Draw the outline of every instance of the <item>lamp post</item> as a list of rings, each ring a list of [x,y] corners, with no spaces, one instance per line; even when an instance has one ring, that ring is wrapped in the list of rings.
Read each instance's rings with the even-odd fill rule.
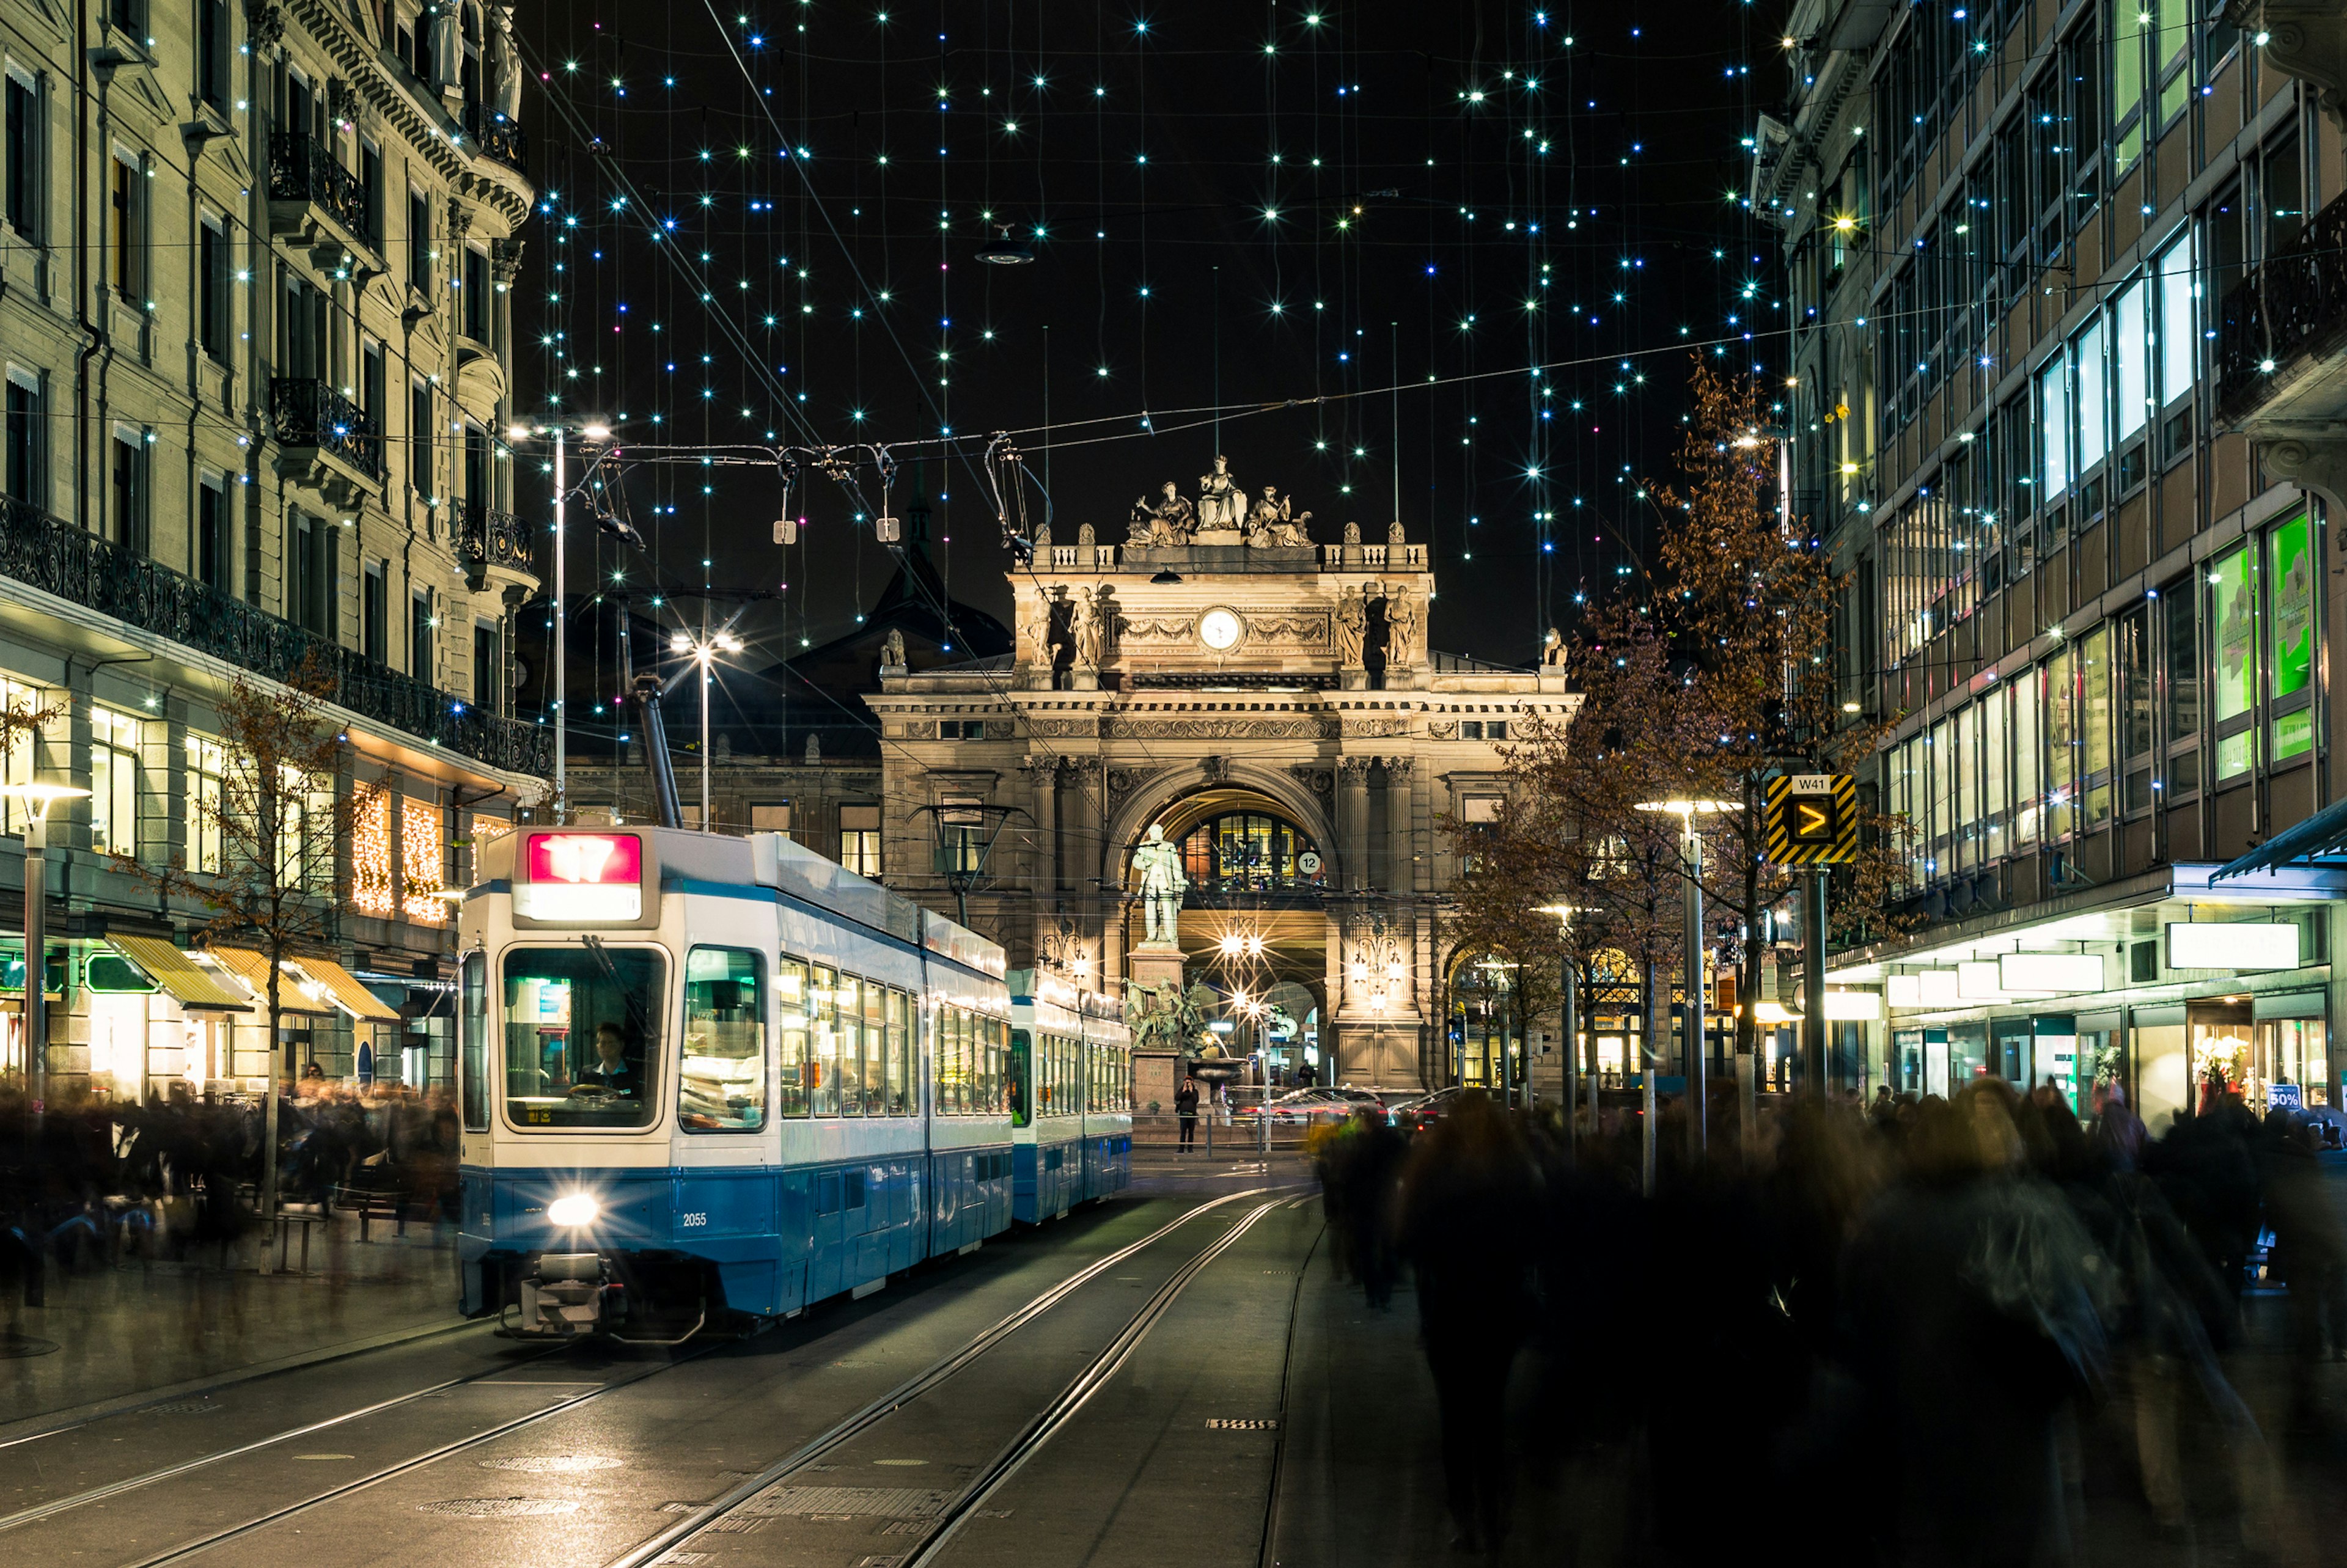
[[[697,641],[682,631],[671,635],[671,651],[688,655],[698,669],[701,688],[700,725],[701,773],[700,829],[705,833],[711,831],[711,746],[709,690],[712,680],[712,666],[717,652],[740,652],[744,645],[739,637],[723,630]]]
[[[1560,1024],[1564,1059],[1563,1072],[1565,1140],[1569,1156],[1576,1151],[1575,1117],[1579,1102],[1579,1040],[1577,979],[1571,938],[1571,917],[1577,907],[1559,904],[1541,907],[1538,912],[1556,915],[1560,921],[1563,949],[1560,968]],[[1591,1096],[1593,1132],[1596,1127],[1596,1085],[1593,1078]]]
[[[24,804],[27,815],[24,835],[24,913],[26,948],[26,984],[22,1015],[27,1094],[31,1113],[36,1122],[45,1112],[46,1065],[46,844],[48,812],[60,801],[88,797],[90,790],[40,782],[8,786],[7,793]]]
[[[1685,1002],[1682,1034],[1686,1060],[1689,1113],[1689,1153],[1692,1161],[1702,1162],[1707,1150],[1707,1091],[1706,1082],[1703,917],[1701,883],[1702,843],[1695,823],[1701,815],[1734,811],[1735,804],[1717,800],[1685,798],[1639,804],[1638,810],[1666,812],[1681,817],[1683,832],[1684,917],[1683,931]]]
[[[518,442],[536,433],[552,436],[552,526],[553,546],[552,630],[552,703],[555,720],[555,749],[552,805],[557,825],[567,822],[567,572],[565,552],[565,529],[568,497],[567,439],[570,426],[559,422],[533,427],[517,425],[508,428],[507,438]],[[608,442],[613,433],[606,423],[590,420],[578,426],[579,434],[589,443]]]

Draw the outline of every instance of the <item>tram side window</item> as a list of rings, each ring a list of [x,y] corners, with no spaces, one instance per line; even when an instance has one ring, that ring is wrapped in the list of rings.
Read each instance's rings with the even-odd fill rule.
[[[835,1021],[835,989],[839,982],[835,971],[818,967],[813,971],[812,999],[810,1108],[815,1116],[835,1116],[839,1113],[841,1056],[841,1042]]]
[[[517,948],[505,954],[503,974],[506,1098],[508,1117],[521,1127],[637,1127],[650,1124],[655,1114],[660,1020],[666,969],[661,954],[645,948],[608,947],[599,942],[554,948]]]
[[[954,1008],[948,1013],[950,1027],[948,1079],[948,1091],[950,1109],[953,1114],[969,1114],[971,1109],[969,1064],[972,1016],[966,1009]]]
[[[889,1115],[887,1083],[888,1064],[894,1050],[887,1030],[887,988],[867,981],[864,984],[864,1048],[865,1068],[863,1113],[868,1116]]]
[[[1026,1127],[1031,1122],[1031,1109],[1028,1092],[1033,1051],[1033,1039],[1028,1030],[1012,1030],[1009,1061],[1008,1085],[1011,1122],[1014,1127]]]
[[[1007,1109],[1008,1083],[1007,1055],[1008,1020],[990,1018],[988,1021],[988,1056],[989,1069],[987,1109],[990,1113],[1000,1114]]]
[[[835,1114],[856,1117],[864,1114],[866,1046],[864,1027],[863,996],[869,987],[856,977],[841,974],[836,986],[839,1087]]]
[[[698,947],[688,953],[684,996],[684,1039],[681,1057],[680,1125],[687,1129],[754,1131],[764,1126],[766,1093],[765,1025],[763,1018],[764,965],[762,955],[743,949]]]
[[[780,1060],[777,1112],[783,1117],[804,1118],[808,1114],[810,1099],[809,1017],[810,984],[808,965],[785,957],[778,964],[775,985],[778,1021],[777,1026]]]
[[[911,998],[907,992],[892,989],[887,992],[887,1114],[900,1116],[913,1113],[912,1087],[914,1081],[911,1056]]]
[[[486,955],[476,952],[464,959],[461,979],[462,1004],[459,1021],[463,1129],[469,1132],[487,1132],[489,1125]]]

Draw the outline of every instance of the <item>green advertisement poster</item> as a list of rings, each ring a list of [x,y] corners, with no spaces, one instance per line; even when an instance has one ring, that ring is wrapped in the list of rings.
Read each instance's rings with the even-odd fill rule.
[[[2311,685],[2314,636],[2314,574],[2309,518],[2302,514],[2273,530],[2269,537],[2273,585],[2270,647],[2274,698],[2279,701]]]
[[[2249,712],[2255,699],[2255,587],[2251,554],[2247,546],[2219,559],[2212,573],[2212,611],[2216,632],[2216,717],[2219,722]]]
[[[2312,682],[2316,615],[2315,569],[2310,518],[2302,513],[2271,530],[2268,537],[2272,586],[2268,649],[2272,697],[2277,705],[2306,702]],[[2311,706],[2275,715],[2272,724],[2272,757],[2277,762],[2311,753],[2314,739]]]

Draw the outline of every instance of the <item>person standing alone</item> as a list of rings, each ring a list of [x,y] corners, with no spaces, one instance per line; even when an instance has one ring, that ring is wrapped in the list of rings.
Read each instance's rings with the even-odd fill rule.
[[[1179,1149],[1183,1152],[1190,1151],[1194,1143],[1198,1117],[1199,1094],[1194,1081],[1185,1078],[1177,1090],[1174,1100],[1180,1132]]]

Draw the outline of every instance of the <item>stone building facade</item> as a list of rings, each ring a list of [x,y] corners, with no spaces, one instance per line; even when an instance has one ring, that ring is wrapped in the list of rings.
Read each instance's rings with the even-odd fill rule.
[[[1152,828],[1181,846],[1188,882],[1179,922],[1184,985],[1212,987],[1241,1045],[1270,1038],[1243,1004],[1276,997],[1298,1030],[1281,1055],[1292,1070],[1308,1033],[1321,1081],[1430,1088],[1490,1071],[1448,1025],[1452,977],[1466,956],[1448,950],[1440,911],[1458,870],[1445,819],[1471,822],[1491,810],[1505,787],[1500,746],[1528,718],[1561,721],[1570,702],[1559,680],[1428,652],[1425,630],[1437,584],[1426,550],[1394,525],[1383,541],[1311,544],[1302,521],[1254,506],[1216,518],[1218,467],[1194,505],[1167,487],[1165,502],[1135,508],[1128,544],[1101,544],[1087,523],[1073,545],[1038,540],[1031,566],[1012,571],[1016,644],[1010,657],[920,671],[886,669],[869,704],[880,719],[884,856],[888,883],[935,908],[956,909],[1010,950],[1012,967],[1039,966],[1103,989],[1172,978],[1165,962],[1137,953],[1145,935],[1131,860]]]
[[[511,623],[541,575],[544,531],[520,522],[510,454],[511,296],[532,201],[509,5],[313,0],[83,0],[64,5],[0,3],[0,346],[6,397],[0,485],[0,675],[10,705],[64,712],[5,762],[11,782],[34,776],[95,789],[57,810],[51,834],[52,917],[75,993],[53,1013],[52,1072],[135,1094],[171,1077],[252,1079],[266,1060],[257,1026],[197,1061],[176,1047],[92,1052],[79,963],[118,930],[184,941],[192,917],[113,866],[110,851],[158,865],[189,858],[207,772],[219,766],[214,702],[238,672],[278,681],[307,662],[327,679],[362,780],[388,785],[387,802],[338,853],[391,876],[345,925],[344,966],[374,978],[403,1019],[421,1008],[448,938],[444,907],[418,892],[462,874],[463,847],[544,786],[547,732],[511,718]],[[348,1014],[327,1010],[305,1034],[331,1069],[354,1059]],[[167,1041],[180,1021],[167,998],[151,1000],[151,1042]],[[21,930],[11,873],[0,870],[0,922]]]

